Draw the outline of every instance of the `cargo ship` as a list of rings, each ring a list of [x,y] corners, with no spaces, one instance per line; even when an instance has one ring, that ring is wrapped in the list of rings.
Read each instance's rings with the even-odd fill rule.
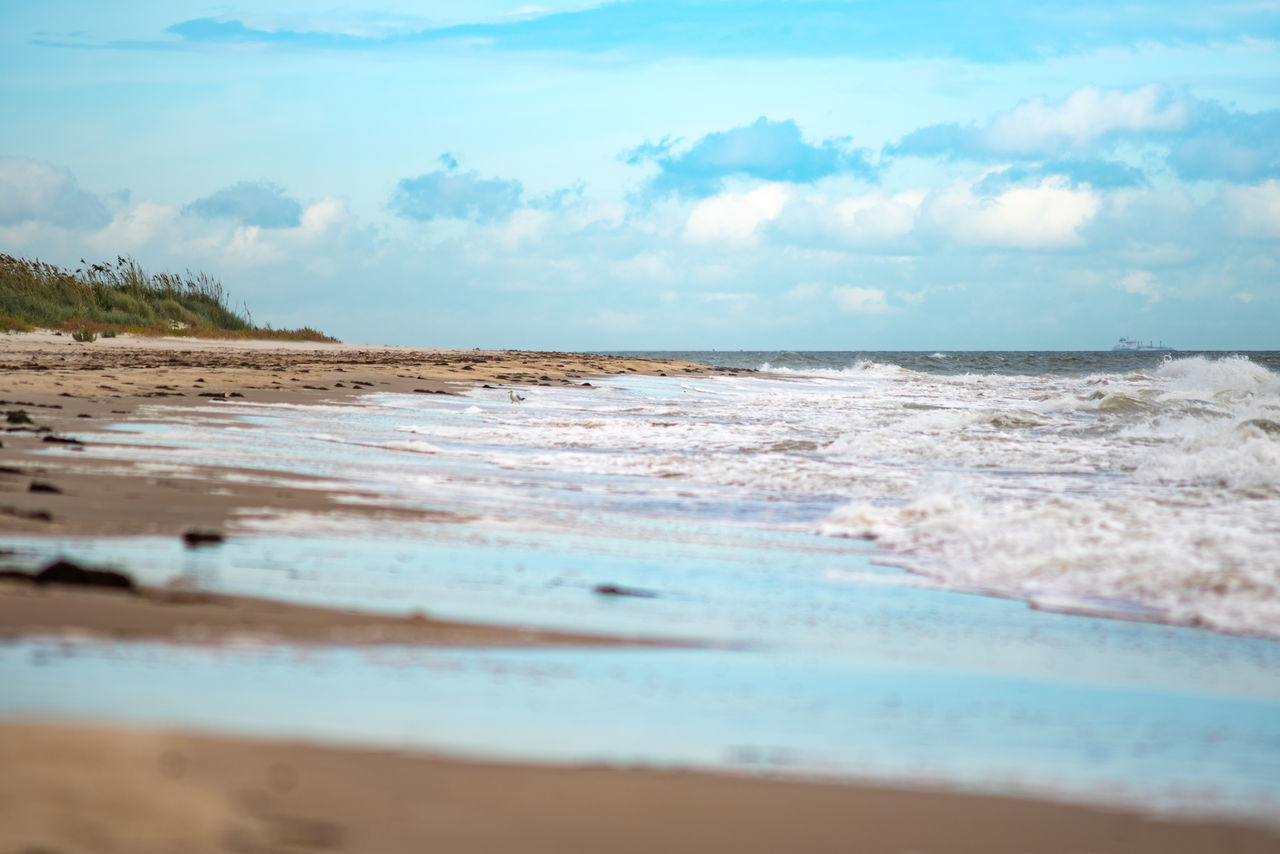
[[[1157,344],[1149,342],[1145,344],[1138,340],[1122,337],[1117,344],[1112,347],[1112,351],[1132,351],[1155,352],[1173,352],[1173,348],[1165,345],[1161,342]]]

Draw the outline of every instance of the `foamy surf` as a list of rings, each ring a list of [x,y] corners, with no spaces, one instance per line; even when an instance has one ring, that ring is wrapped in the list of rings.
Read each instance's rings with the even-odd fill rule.
[[[901,565],[957,588],[979,587],[1063,609],[1205,626],[1226,631],[1280,635],[1280,428],[1270,428],[1280,407],[1280,383],[1275,374],[1244,358],[1167,360],[1152,371],[1117,375],[984,378],[985,391],[975,394],[972,383],[933,378],[919,382],[912,395],[934,398],[939,409],[900,417],[874,431],[843,436],[833,446],[851,462],[888,451],[899,464],[916,464],[924,470],[909,497],[894,496],[888,489],[850,501],[833,511],[819,527],[826,534],[875,540]],[[900,389],[879,388],[880,396],[900,397]]]
[[[696,650],[398,651],[394,673],[342,650],[315,652],[238,651],[234,668],[205,653],[163,652],[173,666],[158,672],[157,653],[116,648],[60,656],[22,644],[0,653],[1,709],[102,716],[131,720],[155,684],[178,685],[141,711],[149,720],[227,726],[226,708],[245,710],[237,727],[296,738],[298,721],[324,719],[325,737],[431,750],[522,752],[532,746],[563,762],[721,764],[736,772],[790,773],[1041,793],[1113,807],[1121,795],[1144,809],[1195,809],[1275,822],[1280,646],[1271,640],[1150,624],[1182,623],[1276,636],[1275,517],[1276,356],[1271,361],[1058,354],[954,354],[946,360],[923,354],[791,354],[787,373],[714,379],[619,377],[576,388],[532,387],[517,407],[504,389],[473,388],[467,396],[371,395],[342,409],[233,404],[163,410],[180,416],[74,454],[51,450],[50,464],[74,464],[90,453],[152,461],[158,474],[228,462],[265,484],[280,476],[347,493],[339,508],[322,514],[244,507],[221,548],[191,552],[176,537],[11,540],[34,566],[63,554],[93,563],[121,562],[147,584],[180,577],[206,588],[358,609],[706,642]],[[336,685],[355,686],[367,715],[330,702]],[[210,706],[196,686],[213,679],[232,701]],[[600,596],[600,584],[651,592],[650,598]],[[83,684],[114,684],[118,691],[83,692]],[[424,442],[430,453],[406,453],[402,443]]]
[[[172,462],[220,459],[248,469],[280,467],[279,447],[287,447],[291,471],[358,481],[362,491],[524,525],[566,529],[589,514],[614,531],[638,529],[651,517],[761,526],[872,541],[880,558],[952,589],[1017,598],[1044,607],[1280,636],[1280,360],[1200,356],[1142,360],[1127,355],[982,353],[949,355],[793,354],[767,374],[699,380],[633,376],[599,382],[595,388],[529,388],[525,404],[512,406],[506,389],[475,389],[456,399],[374,396],[361,408],[278,408],[279,417],[263,420],[270,407],[225,405],[218,411],[255,417],[236,429],[185,421],[165,452],[143,449],[136,455]]]

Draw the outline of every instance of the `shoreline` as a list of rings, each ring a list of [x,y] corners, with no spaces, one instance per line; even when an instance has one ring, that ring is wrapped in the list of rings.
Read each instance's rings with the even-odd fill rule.
[[[452,758],[398,751],[109,727],[12,721],[0,724],[0,845],[2,850],[189,852],[329,849],[376,852],[608,851],[613,852],[905,852],[1009,854],[1088,851],[1092,854],[1200,854],[1207,851],[1270,852],[1280,845],[1280,830],[1224,821],[1178,818],[988,794],[829,783],[645,767],[553,766]]]
[[[10,717],[0,720],[0,850],[294,850],[307,847],[378,851],[421,850],[432,845],[451,851],[647,850],[1024,852],[1271,851],[1280,843],[1280,830],[1223,817],[1184,822],[1131,810],[1065,804],[1037,794],[1008,797],[855,782],[815,783],[764,775],[488,762],[237,736],[215,727],[204,734],[176,734],[163,727],[128,730],[103,721],[35,726]],[[217,418],[220,401],[352,405],[369,392],[449,394],[470,386],[589,385],[596,377],[629,373],[678,376],[730,375],[743,372],[670,361],[569,354],[355,347],[348,345],[121,338],[81,344],[48,332],[0,336],[0,412],[22,411],[31,423],[0,423],[0,562],[6,535],[42,537],[156,535],[177,538],[191,529],[221,531],[244,506],[355,516],[457,519],[447,512],[400,509],[367,494],[358,503],[338,500],[359,492],[303,476],[208,466],[173,477],[127,461],[93,459],[92,446],[112,443],[105,425],[150,419],[148,404],[197,406],[200,418]],[[105,644],[153,641],[201,645],[246,641],[269,644],[509,646],[696,647],[700,645],[362,613],[169,587],[147,588],[139,596],[0,580],[0,640],[59,638]],[[45,438],[77,434],[86,445],[45,442]]]
[[[211,646],[238,643],[348,646],[402,646],[533,647],[560,646],[585,647],[692,647],[696,644],[603,634],[593,634],[445,620],[420,612],[404,616],[299,604],[259,597],[206,592],[175,585],[127,590],[47,584],[0,578],[0,642],[20,640],[57,640],[66,638],[99,643],[160,642],[189,646]]]
[[[58,443],[65,434],[90,434],[87,444],[111,444],[105,425],[139,420],[139,410],[153,403],[199,407],[203,416],[216,416],[219,401],[298,404],[351,404],[367,393],[452,394],[464,388],[589,385],[592,379],[613,375],[712,376],[747,372],[684,362],[582,354],[511,351],[465,351],[290,342],[122,337],[81,344],[54,332],[0,334],[0,430],[0,534],[77,535],[181,534],[191,528],[222,528],[239,506],[268,506],[312,512],[339,510],[348,515],[423,515],[377,502],[343,503],[335,500],[346,493],[376,499],[355,489],[318,488],[314,478],[270,472],[268,485],[252,484],[252,471],[204,466],[181,478],[161,479],[137,464],[114,460],[73,459],[80,443]],[[38,455],[49,448],[67,449],[67,454]],[[228,473],[251,477],[226,478]]]
[[[82,344],[56,332],[5,333],[0,358],[0,468],[0,536],[179,536],[192,531],[224,531],[240,507],[268,507],[283,511],[449,522],[459,518],[447,512],[408,509],[377,500],[381,497],[310,476],[203,465],[169,478],[135,462],[94,458],[86,448],[112,444],[107,425],[137,421],[148,404],[197,406],[202,417],[217,417],[220,401],[269,403],[351,405],[368,393],[454,394],[471,386],[590,385],[590,379],[623,373],[699,376],[740,372],[689,363],[580,354],[511,351],[464,351],[315,343],[123,336]],[[654,640],[442,621],[299,605],[251,597],[152,588],[137,596],[79,588],[49,589],[0,580],[0,639],[69,631],[109,639],[210,643],[229,637],[260,636],[283,642],[323,643],[655,645]],[[0,565],[11,556],[0,547]],[[39,453],[53,448],[66,450],[55,455]]]

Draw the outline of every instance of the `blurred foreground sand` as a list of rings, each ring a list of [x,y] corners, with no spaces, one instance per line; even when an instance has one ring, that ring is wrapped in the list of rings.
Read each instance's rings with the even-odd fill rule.
[[[350,851],[355,852],[893,852],[993,854],[1151,852],[1280,852],[1280,833],[1219,822],[1176,821],[1020,799],[639,769],[546,767],[479,762],[287,742],[10,721],[0,724],[0,854]],[[214,419],[228,396],[249,401],[348,404],[365,392],[451,393],[467,386],[585,385],[600,375],[635,373],[693,376],[728,372],[685,363],[554,353],[419,350],[294,343],[120,338],[80,344],[50,332],[0,336],[0,411],[6,414],[0,458],[0,535],[178,535],[191,528],[223,528],[241,506],[378,515],[413,514],[366,496],[353,506],[305,478],[228,477],[226,469],[196,467],[180,479],[161,477],[134,463],[95,459],[92,446],[113,441],[101,425],[131,420],[149,403],[182,404]],[[10,638],[67,631],[117,641],[215,642],[248,634],[262,643],[627,643],[623,640],[369,615],[180,591],[111,591],[41,588],[16,580],[0,582],[0,634]],[[72,432],[80,442],[48,442]]]
[[[793,782],[643,769],[560,768],[457,761],[389,752],[94,728],[34,726],[14,723],[0,728],[0,852],[172,854],[176,852],[285,852],[295,851],[410,852],[610,852],[644,854],[655,852],[909,852],[993,854],[1060,852],[1194,854],[1280,851],[1280,834],[1189,821],[1165,822],[1111,812],[1006,798]]]

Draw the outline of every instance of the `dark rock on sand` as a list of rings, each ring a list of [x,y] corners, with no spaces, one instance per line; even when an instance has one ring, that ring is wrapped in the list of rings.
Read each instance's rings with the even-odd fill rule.
[[[50,512],[43,510],[30,511],[25,509],[11,506],[2,506],[0,509],[0,514],[11,516],[15,518],[32,521],[47,522],[53,522],[53,517]]]
[[[602,584],[594,587],[593,592],[600,595],[633,597],[636,598],[656,598],[657,594],[651,591],[635,588],[626,587],[615,585],[606,585]]]
[[[115,588],[134,591],[134,583],[128,575],[117,571],[107,570],[87,569],[69,561],[60,560],[51,564],[34,576],[33,580],[37,585],[56,584]]]
[[[224,536],[221,532],[192,529],[185,532],[182,536],[185,545],[189,548],[196,548],[205,546],[222,544],[225,540]]]
[[[32,481],[29,486],[28,491],[34,493],[62,494],[62,490],[53,484],[41,481]]]

